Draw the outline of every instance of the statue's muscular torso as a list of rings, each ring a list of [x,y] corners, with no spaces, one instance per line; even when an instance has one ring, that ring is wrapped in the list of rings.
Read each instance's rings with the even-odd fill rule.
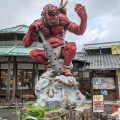
[[[42,28],[41,29],[43,34],[46,39],[51,45],[53,48],[60,46],[65,44],[64,37],[67,29],[70,23],[69,19],[63,14],[59,14],[59,25],[52,27],[48,26],[44,21],[43,19],[38,20],[41,24],[42,22]]]

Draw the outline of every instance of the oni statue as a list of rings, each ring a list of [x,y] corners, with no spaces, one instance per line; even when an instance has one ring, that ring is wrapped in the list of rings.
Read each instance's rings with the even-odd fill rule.
[[[87,16],[85,8],[86,7],[80,4],[76,4],[74,10],[77,14],[80,19],[81,19],[79,24],[77,24],[69,20],[66,14],[66,10],[65,6],[67,5],[67,0],[65,3],[59,6],[58,7],[52,4],[47,4],[47,5],[43,7],[43,10],[41,14],[41,18],[34,21],[29,27],[28,31],[24,37],[23,39],[23,43],[25,47],[29,47],[34,41],[36,41],[39,36],[39,34],[35,31],[41,30],[46,40],[51,46],[53,49],[53,50],[57,49],[59,54],[59,58],[61,58],[64,60],[62,65],[63,67],[64,72],[62,73],[66,76],[72,76],[72,74],[70,70],[70,64],[72,61],[76,53],[76,46],[75,42],[66,42],[64,38],[67,30],[72,33],[76,34],[77,35],[83,35],[84,31],[85,32],[87,24]],[[49,70],[50,68],[47,56],[44,50],[37,49],[33,49],[35,50],[30,51],[30,55],[32,59],[38,62],[47,66],[48,66]]]

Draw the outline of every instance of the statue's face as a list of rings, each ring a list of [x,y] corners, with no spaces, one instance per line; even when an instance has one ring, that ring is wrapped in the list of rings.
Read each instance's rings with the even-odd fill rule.
[[[51,5],[49,6],[48,7],[46,13],[44,19],[45,17],[45,21],[46,21],[48,25],[53,26],[55,26],[59,24],[59,11],[57,11],[57,7],[52,5]]]

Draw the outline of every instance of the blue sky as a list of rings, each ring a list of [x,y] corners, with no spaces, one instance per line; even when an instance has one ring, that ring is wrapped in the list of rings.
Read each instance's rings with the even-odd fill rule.
[[[100,42],[119,41],[120,41],[120,32],[119,34],[120,28],[120,0],[68,0],[67,9],[67,15],[70,20],[78,24],[80,23],[80,20],[76,13],[74,11],[74,7],[76,3],[80,3],[84,5],[86,9],[88,17],[87,28],[85,32],[82,36],[78,36],[68,32],[67,31],[65,39],[68,41],[72,41],[76,42],[77,46],[77,51],[81,51],[82,49],[83,44],[85,44],[95,42],[95,43]],[[58,6],[60,2],[60,0],[43,0],[41,3],[41,0],[0,0],[0,29],[2,29],[16,26],[17,25],[24,24],[29,25],[36,19],[40,18],[40,16],[43,6],[47,4],[51,3]]]

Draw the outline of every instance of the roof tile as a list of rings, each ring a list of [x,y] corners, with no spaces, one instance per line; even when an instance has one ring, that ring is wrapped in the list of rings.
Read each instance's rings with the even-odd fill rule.
[[[108,69],[119,69],[120,67],[120,55],[105,54],[101,54],[100,56],[100,54],[96,54],[83,52],[81,53],[77,53],[76,55],[82,59],[87,59],[85,60],[91,63],[87,65],[86,68],[87,69],[92,69],[90,70],[95,69],[99,69],[103,70]]]

